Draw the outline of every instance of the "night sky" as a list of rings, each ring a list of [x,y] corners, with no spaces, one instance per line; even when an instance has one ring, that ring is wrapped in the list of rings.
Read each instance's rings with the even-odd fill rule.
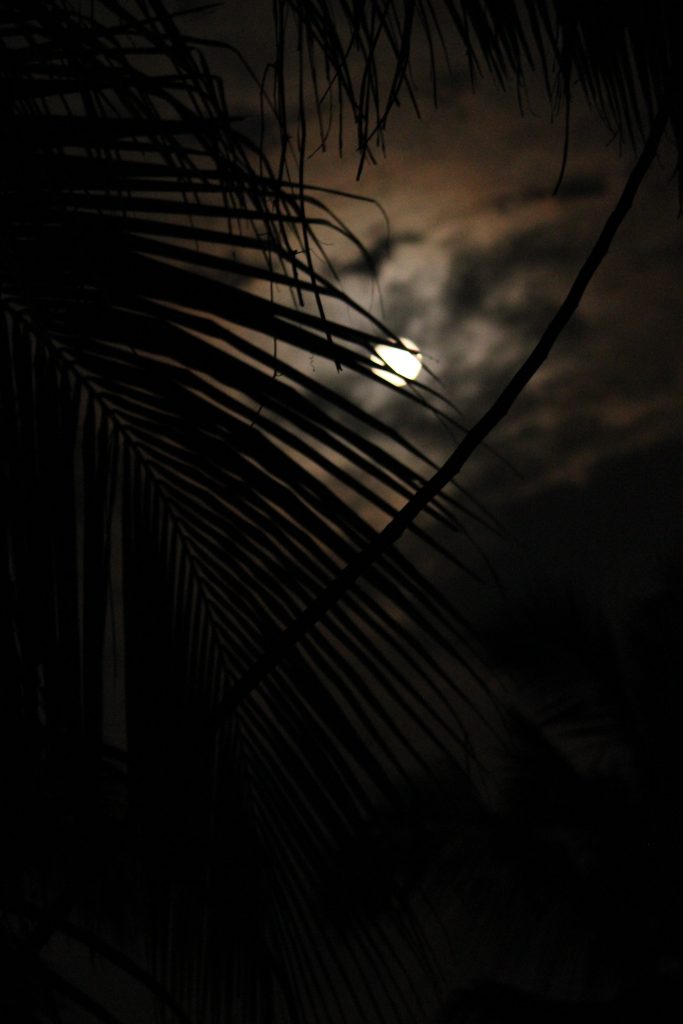
[[[329,203],[372,254],[375,276],[360,253],[331,235],[325,250],[348,294],[399,334],[419,344],[427,371],[419,377],[458,409],[458,422],[467,427],[479,417],[529,351],[561,302],[619,195],[636,156],[630,146],[616,141],[576,90],[571,113],[568,160],[558,194],[552,195],[562,166],[564,115],[553,117],[539,77],[530,76],[528,94],[518,98],[514,86],[504,93],[484,77],[473,92],[460,42],[447,34],[450,71],[438,56],[435,109],[427,48],[418,37],[412,65],[420,117],[407,97],[388,119],[385,155],[376,149],[357,182],[358,157],[348,122],[342,158],[333,131],[326,152],[318,152],[313,117],[309,120],[310,155],[305,164],[308,183],[357,193],[381,203],[382,212],[368,203],[337,199]],[[618,620],[661,582],[662,574],[683,552],[683,533],[678,512],[683,491],[680,339],[683,308],[680,280],[683,263],[673,147],[667,142],[586,296],[545,366],[489,441],[495,454],[478,453],[458,481],[498,517],[509,538],[501,545],[489,534],[481,538],[513,598],[551,579],[570,582]],[[372,386],[319,360],[311,368],[322,381],[359,400],[364,407],[399,426],[411,442],[440,463],[452,449],[459,433],[388,386]],[[236,18],[225,8],[197,17],[191,31],[235,44],[260,78],[272,54],[269,3],[258,0],[249,19]],[[243,116],[244,130],[258,132],[259,93],[236,59],[208,49],[209,60],[224,79],[230,111]],[[498,598],[485,588],[462,596],[485,615]],[[277,150],[271,119],[266,117],[266,136]],[[290,63],[288,84],[294,100],[297,82]]]

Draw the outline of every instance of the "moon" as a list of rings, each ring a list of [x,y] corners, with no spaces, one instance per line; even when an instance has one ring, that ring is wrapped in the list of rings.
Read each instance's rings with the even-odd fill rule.
[[[422,368],[422,355],[417,346],[411,339],[400,337],[400,341],[404,347],[400,347],[395,344],[384,343],[376,345],[371,361],[378,366],[373,368],[373,373],[397,387],[405,386],[408,382],[416,379]]]

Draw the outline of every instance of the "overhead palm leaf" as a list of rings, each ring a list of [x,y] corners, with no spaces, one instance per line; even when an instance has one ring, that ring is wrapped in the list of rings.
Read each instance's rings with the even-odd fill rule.
[[[360,4],[327,0],[276,0],[279,51],[284,54],[294,41],[301,52],[301,85],[309,86],[318,107],[326,107],[324,142],[330,134],[334,116],[348,105],[354,121],[361,168],[366,157],[373,158],[373,147],[383,147],[389,114],[405,91],[417,107],[410,58],[417,35],[426,40],[429,49],[435,93],[437,69],[442,59],[450,65],[465,57],[473,83],[487,75],[503,88],[515,85],[523,110],[528,80],[537,72],[543,77],[553,113],[565,112],[568,138],[572,99],[578,90],[620,141],[638,145],[646,137],[658,111],[665,107],[678,148],[683,136],[683,87],[680,34],[675,28],[673,7],[665,0],[643,6],[610,0],[598,4],[565,0],[369,0]],[[282,74],[274,79],[273,99],[285,121],[288,101]],[[298,104],[297,117],[305,129],[307,104]],[[679,162],[679,194],[683,194],[683,173]]]
[[[60,935],[75,935],[138,983],[140,969],[110,953],[137,947],[130,934],[141,926],[150,950],[145,984],[201,1019],[228,1013],[249,1022],[288,1012],[293,1019],[335,1018],[357,1001],[381,1019],[420,964],[393,923],[351,943],[327,932],[316,901],[321,869],[382,793],[386,798],[436,755],[459,758],[467,741],[452,664],[464,656],[457,621],[439,593],[397,553],[386,559],[232,715],[217,714],[246,670],[373,533],[361,514],[335,494],[336,482],[385,515],[420,483],[418,454],[389,429],[297,369],[273,349],[273,339],[369,376],[373,335],[323,319],[319,303],[339,293],[312,268],[317,228],[334,222],[319,198],[277,176],[229,116],[218,84],[157,2],[101,5],[97,21],[71,3],[16,5],[3,20],[6,161],[3,173],[3,404],[8,441],[4,454],[8,618],[4,638],[7,792],[14,806],[3,907],[14,916],[22,955],[59,949]],[[31,959],[32,980],[89,1010],[99,997]],[[258,277],[313,297],[320,310],[277,303],[250,286]],[[435,504],[432,516],[455,525],[456,503]]]
[[[147,997],[182,1020],[387,1020],[422,1014],[429,949],[407,895],[398,916],[386,901],[373,918],[334,928],[326,914],[329,866],[380,801],[394,804],[411,781],[440,760],[459,768],[470,755],[467,722],[496,728],[483,685],[464,693],[455,668],[466,662],[474,679],[465,623],[432,584],[388,544],[336,591],[340,569],[374,542],[361,502],[385,517],[419,488],[430,465],[407,441],[289,361],[281,345],[370,377],[372,348],[383,329],[367,317],[364,331],[325,317],[325,302],[350,303],[319,270],[318,232],[342,229],[316,192],[271,165],[232,117],[219,85],[159,0],[84,5],[63,1],[4,3],[0,17],[4,159],[2,170],[2,389],[6,612],[2,622],[3,784],[9,839],[3,851],[3,939],[13,984],[6,997],[29,1020],[56,1019],[63,1004],[109,1022],[117,1015],[101,992],[122,982],[131,999]],[[395,36],[393,7],[379,24],[375,4],[341,8],[363,40],[384,32],[397,59],[391,105],[407,66],[410,18],[423,9],[405,4],[406,30]],[[299,5],[341,88],[353,97],[355,87],[323,3]],[[89,948],[106,966],[104,982],[69,975],[73,943]],[[463,507],[433,490],[427,515],[458,530]],[[361,110],[373,94],[372,46],[362,52]],[[296,302],[278,301],[258,289],[259,280],[292,292]],[[493,61],[499,35],[478,40]],[[405,399],[430,403],[429,391],[414,389]],[[276,638],[301,621],[288,647]],[[332,597],[310,615],[325,587]],[[361,143],[371,134],[362,115]]]

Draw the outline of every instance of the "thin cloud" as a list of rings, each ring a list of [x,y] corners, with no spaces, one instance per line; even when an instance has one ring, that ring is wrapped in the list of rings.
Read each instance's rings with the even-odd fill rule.
[[[422,236],[417,232],[405,231],[394,235],[381,238],[373,245],[365,250],[365,254],[350,262],[341,268],[341,272],[347,274],[358,274],[372,276],[377,276],[381,268],[395,253],[398,246],[402,244],[414,244],[422,242]]]
[[[492,208],[498,211],[505,212],[520,207],[538,202],[546,202],[550,200],[560,203],[578,200],[590,199],[604,195],[608,188],[608,182],[605,176],[590,175],[569,177],[563,180],[556,194],[549,185],[542,187],[532,187],[522,191],[508,192],[494,199],[491,204]]]

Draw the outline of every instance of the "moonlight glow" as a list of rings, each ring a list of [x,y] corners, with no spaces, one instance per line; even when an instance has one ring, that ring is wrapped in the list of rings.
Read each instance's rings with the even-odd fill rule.
[[[375,347],[375,353],[372,357],[372,362],[378,364],[378,368],[373,368],[373,372],[378,376],[398,387],[402,387],[409,381],[417,378],[422,368],[422,356],[414,342],[407,338],[401,336],[400,340],[404,348],[389,344],[380,344]]]

